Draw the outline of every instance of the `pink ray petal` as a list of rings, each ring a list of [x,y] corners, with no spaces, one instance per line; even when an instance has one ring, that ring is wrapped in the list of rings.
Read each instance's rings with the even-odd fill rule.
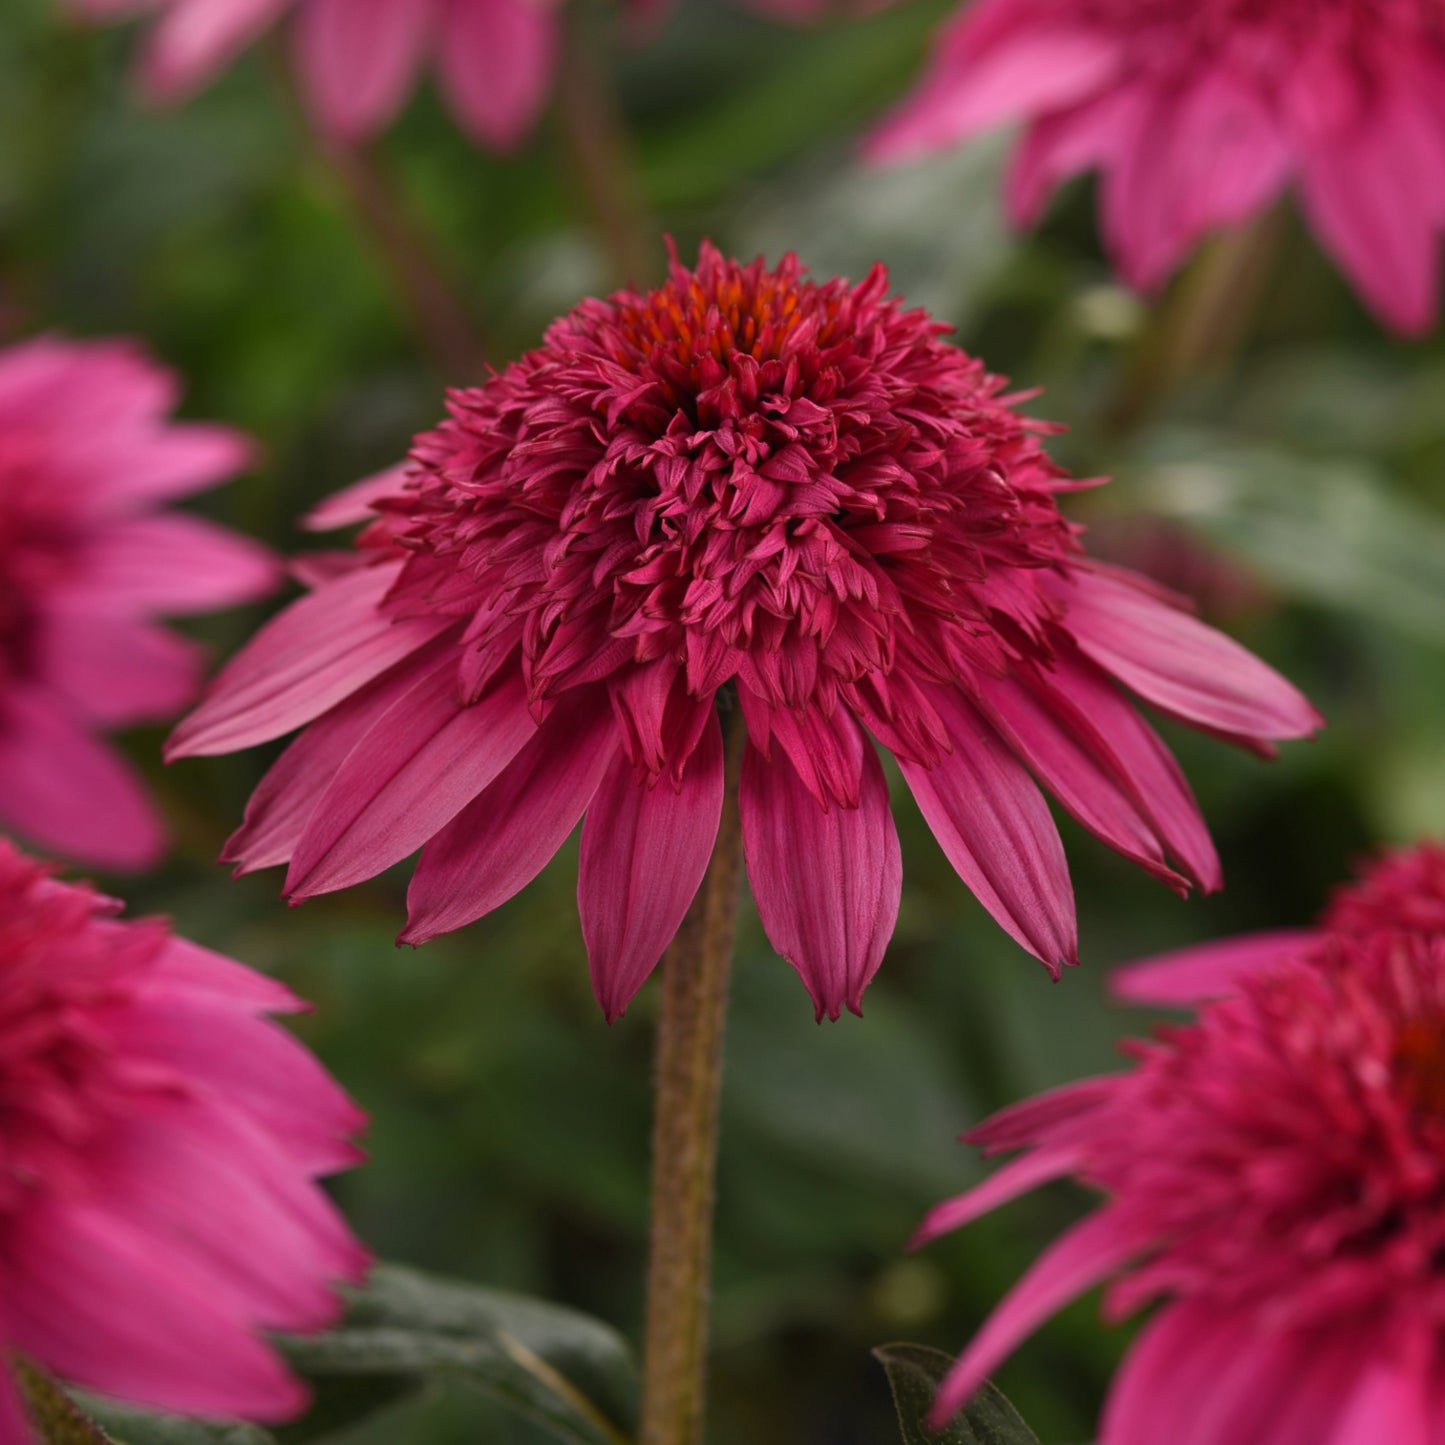
[[[624,752],[616,754],[587,812],[581,838],[578,901],[594,992],[609,1023],[619,1017],[654,967],[676,933],[702,881],[715,843],[723,801],[724,770],[721,729],[715,711],[706,724],[677,789],[665,780],[649,788],[638,779]]]
[[[301,519],[300,526],[310,531],[330,531],[375,519],[374,502],[401,492],[410,464],[403,462],[371,475],[325,498]]]
[[[304,96],[322,132],[347,142],[372,135],[396,115],[414,81],[436,21],[436,6],[428,0],[310,0],[298,11],[295,35],[297,66]]]
[[[1138,1251],[1139,1246],[1106,1208],[1097,1212],[1059,1238],[1035,1262],[994,1311],[943,1380],[929,1419],[931,1428],[939,1429],[962,1407],[992,1371],[1026,1337],[1047,1318],[1116,1271]]]
[[[605,693],[593,687],[566,693],[505,771],[425,845],[408,891],[408,923],[397,941],[416,945],[466,925],[505,902],[539,874],[584,815],[619,747],[618,727]]]
[[[559,22],[550,0],[450,0],[438,52],[439,81],[450,106],[462,124],[481,143],[498,150],[510,150],[520,144],[536,121],[550,92],[556,60]]]
[[[445,644],[424,647],[316,720],[293,741],[263,777],[247,803],[242,824],[226,842],[220,861],[236,863],[238,875],[289,861],[314,810],[353,748],[391,708],[425,679],[444,669],[454,673],[457,664],[453,647]]]
[[[1041,1142],[1058,1130],[1072,1130],[1088,1115],[1107,1102],[1117,1087],[1117,1076],[1102,1076],[1071,1083],[1008,1106],[962,1136],[987,1154],[1020,1148]]]
[[[0,715],[0,820],[45,851],[87,865],[123,871],[140,871],[154,865],[164,852],[165,838],[162,822],[145,787],[120,754],[84,730],[66,705],[34,689],[10,688]]]
[[[963,1194],[940,1204],[930,1211],[910,1239],[908,1248],[915,1249],[980,1217],[991,1210],[1044,1184],[1065,1176],[1078,1166],[1083,1156],[1080,1151],[1061,1147],[1035,1150],[1000,1167],[981,1183]]]
[[[148,95],[160,101],[181,101],[215,76],[227,63],[268,28],[292,4],[294,0],[176,0],[164,12],[151,37],[140,71]]]
[[[1057,592],[1068,608],[1067,621],[1084,654],[1149,702],[1185,720],[1231,734],[1269,739],[1310,736],[1323,721],[1301,693],[1265,663],[1220,632],[1158,601],[1149,592],[1122,580],[1123,575],[1080,570],[1071,583],[1059,583]]]
[[[834,803],[825,811],[783,752],[768,762],[749,744],[742,772],[740,806],[747,870],[764,928],[775,949],[797,970],[813,999],[817,1016],[838,1019],[843,1006],[860,1013],[862,993],[880,964],[896,921],[902,889],[901,855],[883,771],[874,750],[850,716],[841,709],[834,714],[831,731],[834,745],[848,753],[849,770],[859,776],[856,808]]]
[[[22,1403],[9,1367],[0,1369],[0,1445],[34,1445],[35,1438],[29,1416]]]
[[[201,704],[177,726],[167,744],[166,758],[224,753],[278,737],[313,720],[458,621],[447,615],[397,620],[380,611],[380,602],[397,575],[398,563],[351,572],[301,598],[268,622],[211,683]]]
[[[523,676],[512,672],[475,705],[460,703],[456,675],[441,667],[398,701],[353,748],[307,822],[288,869],[284,891],[293,902],[370,878],[418,849],[497,777],[536,731]]]
[[[1231,994],[1243,978],[1302,954],[1318,945],[1324,935],[1314,930],[1275,930],[1183,948],[1115,969],[1109,976],[1109,988],[1114,997],[1128,1002],[1171,1006],[1188,1005]]]
[[[131,617],[121,610],[109,614],[81,605],[81,598],[58,600],[40,625],[41,678],[48,688],[68,701],[79,717],[107,727],[171,720],[197,694],[203,673],[204,655],[198,644],[164,628]]]
[[[948,726],[954,750],[929,771],[902,757],[898,762],[927,822],[958,874],[1010,936],[1044,962],[1056,978],[1062,966],[1077,963],[1077,931],[1072,890],[1061,841],[1045,802],[1021,763],[959,692],[939,689],[930,698]]]
[[[172,937],[152,966],[141,992],[148,986],[179,994],[225,1001],[233,1005],[242,1005],[250,1013],[285,1013],[306,1011],[311,1006],[278,981],[186,939]]]

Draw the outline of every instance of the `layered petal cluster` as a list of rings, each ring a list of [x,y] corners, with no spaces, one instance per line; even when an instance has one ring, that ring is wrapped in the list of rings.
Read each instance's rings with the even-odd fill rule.
[[[899,160],[946,146],[1003,122],[1027,124],[1008,182],[1007,207],[1017,225],[1033,225],[1060,181],[1087,170],[1100,170],[1103,238],[1125,280],[1143,289],[1158,285],[1205,233],[1241,224],[1293,185],[1314,232],[1382,321],[1402,333],[1424,332],[1438,313],[1440,242],[1445,223],[1445,16],[1439,0],[975,0],[944,27],[919,88],[870,137],[869,148],[878,159]]]
[[[1134,1003],[1184,1007],[1232,993],[1244,977],[1314,951],[1328,935],[1343,934],[1358,938],[1384,932],[1412,932],[1427,935],[1445,935],[1445,842],[1426,840],[1403,849],[1386,852],[1360,866],[1356,878],[1337,889],[1315,928],[1267,931],[1179,949],[1113,971],[1109,984],[1116,997]]]
[[[0,827],[14,829],[51,852],[94,866],[131,870],[152,864],[164,848],[164,831],[144,786],[101,736],[114,728],[171,720],[197,695],[202,671],[201,649],[157,624],[160,616],[200,612],[265,595],[279,582],[279,565],[267,550],[195,516],[161,510],[166,501],[211,487],[244,467],[251,448],[239,434],[218,426],[170,421],[178,390],[176,378],[128,342],[69,342],[48,336],[0,351]]]
[[[286,892],[294,901],[361,881],[420,849],[403,940],[417,943],[476,919],[527,884],[582,818],[579,904],[596,993],[609,1018],[622,1011],[673,935],[703,875],[725,791],[721,707],[747,730],[739,789],[746,864],[765,928],[828,1016],[856,1009],[892,933],[902,885],[899,846],[875,740],[891,752],[946,854],[988,911],[1054,972],[1077,959],[1074,905],[1061,843],[1038,783],[1105,842],[1178,890],[1219,884],[1216,855],[1181,772],[1118,683],[1189,723],[1249,745],[1311,732],[1319,719],[1290,684],[1138,577],[1090,565],[1056,498],[1071,487],[996,376],[940,337],[945,328],[889,296],[881,267],[860,284],[811,281],[794,258],[739,266],[705,244],[695,270],[675,260],[662,288],[587,301],[549,328],[543,345],[479,388],[452,393],[449,420],[417,439],[411,461],[322,508],[325,525],[370,517],[353,568],[319,586],[267,626],[225,670],[172,741],[175,755],[229,752],[306,727],[259,787],[226,856],[246,870],[287,862]]]
[[[1131,1044],[1132,1071],[1070,1086],[1005,1110],[968,1136],[989,1151],[1024,1150],[976,1189],[937,1208],[920,1230],[920,1242],[952,1229],[1049,1180],[1070,1175],[1106,1195],[1100,1208],[1047,1249],[980,1330],[943,1384],[934,1415],[943,1421],[1035,1326],[1078,1295],[1107,1279],[1106,1312],[1117,1317],[1159,1302],[1110,1389],[1099,1445],[1155,1445],[1164,1438],[1196,1445],[1342,1445],[1362,1440],[1421,1445],[1445,1443],[1445,931],[1441,926],[1440,847],[1428,846],[1380,865],[1338,899],[1313,941],[1277,948],[1272,959],[1230,976],[1230,996],[1203,1005],[1195,1022]],[[1408,927],[1327,926],[1377,899],[1383,884],[1409,898]]]
[[[162,921],[122,922],[118,905],[85,887],[68,885],[0,839],[0,1349],[21,1354],[66,1380],[117,1397],[184,1413],[269,1420],[290,1417],[305,1405],[305,1391],[258,1335],[259,1329],[318,1330],[336,1314],[331,1281],[359,1279],[367,1258],[315,1180],[359,1158],[349,1139],[363,1119],[313,1057],[266,1015],[304,1007],[288,990],[232,961],[174,936]],[[12,1379],[0,1368],[0,1445],[29,1445],[33,1438]]]

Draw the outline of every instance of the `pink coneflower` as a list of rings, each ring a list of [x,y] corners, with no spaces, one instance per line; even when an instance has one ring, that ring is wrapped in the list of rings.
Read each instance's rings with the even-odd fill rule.
[[[246,870],[289,861],[285,890],[294,901],[362,881],[421,848],[403,940],[416,943],[471,922],[525,886],[583,817],[579,903],[596,993],[609,1019],[622,1011],[673,935],[701,879],[716,834],[725,782],[718,708],[739,709],[749,737],[739,792],[747,869],[766,930],[829,1016],[857,1007],[892,932],[902,886],[899,847],[874,738],[892,753],[950,861],[1003,928],[1056,972],[1077,959],[1073,898],[1058,833],[1030,770],[1089,830],[1174,888],[1218,885],[1218,862],[1187,786],[1168,752],[1115,686],[1117,680],[1178,718],[1248,744],[1312,732],[1317,715],[1281,677],[1134,576],[1090,565],[1055,499],[1071,487],[996,376],[940,337],[945,327],[889,298],[881,266],[861,284],[808,281],[795,258],[740,266],[705,245],[695,271],[675,261],[661,289],[587,301],[548,330],[544,344],[480,388],[452,393],[449,421],[419,438],[400,481],[379,480],[327,510],[329,523],[381,514],[361,536],[357,567],[283,612],[230,664],[172,741],[175,756],[233,751],[311,724],[263,781],[225,855]]]
[[[1445,1363],[1445,933],[1332,934],[1306,952],[1241,980],[1235,997],[1204,1006],[1195,1023],[1129,1046],[1137,1066],[1129,1073],[1086,1081],[1006,1110],[969,1136],[989,1150],[1026,1149],[975,1190],[934,1210],[919,1235],[931,1239],[1048,1180],[1070,1175],[1107,1196],[1101,1207],[1046,1250],[980,1330],[941,1387],[935,1411],[939,1423],[964,1402],[990,1370],[1046,1317],[1106,1278],[1105,1312],[1114,1317],[1160,1302],[1113,1382],[1099,1434],[1100,1445],[1341,1445],[1353,1441],[1438,1445]]]
[[[1008,183],[1008,209],[1017,225],[1033,225],[1058,182],[1092,168],[1102,172],[1101,206],[1104,240],[1126,280],[1143,289],[1158,285],[1206,232],[1240,224],[1293,184],[1315,233],[1385,323],[1407,334],[1427,330],[1438,310],[1440,240],[1445,220],[1445,15],[1438,0],[978,0],[962,9],[940,35],[930,68],[915,93],[870,137],[869,149],[877,159],[900,160],[957,142],[1000,123],[1023,120],[1028,126]]]
[[[311,1055],[264,1014],[304,1007],[288,990],[238,964],[174,936],[162,921],[121,922],[116,904],[83,886],[64,884],[0,839],[0,1345],[77,1384],[128,1400],[186,1413],[274,1420],[299,1412],[306,1392],[258,1335],[260,1329],[319,1330],[337,1313],[331,1280],[359,1278],[367,1258],[315,1180],[359,1158],[350,1141],[363,1118]],[[0,1368],[0,1445],[24,1445],[32,1439],[9,1372]]]
[[[227,428],[168,420],[177,398],[176,378],[128,342],[70,342],[48,337],[0,350],[0,822],[54,853],[95,866],[133,870],[154,862],[164,847],[163,829],[142,783],[99,734],[135,723],[169,721],[196,696],[203,658],[197,646],[156,625],[157,616],[199,612],[266,594],[278,580],[277,564],[266,550],[195,516],[159,510],[167,500],[207,488],[242,468],[250,451],[245,439]]]
[[[1344,934],[1356,937],[1399,931],[1445,936],[1445,843],[1427,840],[1406,848],[1385,852],[1360,867],[1359,877],[1337,889],[1316,928],[1261,932],[1185,948],[1118,969],[1111,975],[1110,986],[1117,997],[1131,1002],[1170,1005],[1190,1005],[1201,999],[1222,997],[1234,991],[1242,978],[1312,951],[1327,934]]]

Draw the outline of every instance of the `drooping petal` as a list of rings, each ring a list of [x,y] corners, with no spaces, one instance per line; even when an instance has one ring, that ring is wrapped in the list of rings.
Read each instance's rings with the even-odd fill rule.
[[[581,836],[578,896],[582,927],[595,995],[609,1023],[619,1016],[650,973],[676,933],[702,881],[715,843],[723,804],[724,771],[721,729],[715,711],[706,724],[677,788],[664,780],[650,787],[639,781],[624,752],[615,755],[588,809]]]
[[[536,731],[523,678],[513,671],[474,705],[460,703],[456,676],[443,666],[421,682],[394,705],[355,746],[311,814],[291,861],[283,891],[296,901],[367,879],[416,851],[498,776]]]
[[[1183,720],[1225,733],[1250,738],[1279,739],[1309,736],[1323,721],[1302,694],[1270,667],[1223,634],[1159,600],[1143,587],[1133,585],[1120,573],[1108,575],[1093,570],[1076,572],[1071,582],[1059,582],[1056,593],[1067,603],[1066,624],[1087,656],[1142,697]]]
[[[254,1013],[284,1013],[305,1011],[309,1006],[282,983],[186,939],[171,938],[155,961],[143,986],[158,987],[177,994],[224,1000]]]
[[[95,608],[119,608],[145,613],[180,615],[213,609],[263,597],[281,581],[280,562],[268,548],[199,517],[181,513],[165,513],[123,520],[88,539],[82,548],[79,577],[63,594],[73,602],[83,599]]]
[[[1171,857],[1208,893],[1222,887],[1223,879],[1217,852],[1187,780],[1167,747],[1107,676],[1086,659],[1064,650],[1055,656],[1044,690],[1066,697],[1075,716],[1088,721],[1078,734],[1081,742],[1098,743],[1100,761],[1113,769],[1148,816]]]
[[[398,563],[352,572],[301,598],[268,622],[211,683],[201,704],[177,726],[166,746],[167,758],[224,753],[278,737],[316,718],[442,632],[457,625],[457,619],[445,615],[395,620],[379,609],[382,598],[396,577]]]
[[[1081,1162],[1081,1151],[1060,1147],[1037,1149],[1000,1167],[985,1180],[964,1194],[942,1203],[930,1211],[909,1241],[909,1248],[917,1248],[978,1218],[1002,1204],[1069,1173]]]
[[[294,0],[175,0],[164,13],[150,39],[141,70],[143,84],[153,99],[178,102],[207,82],[289,8]]]
[[[1315,930],[1278,930],[1231,938],[1176,950],[1116,969],[1109,976],[1109,989],[1116,998],[1133,1003],[1173,1006],[1184,1006],[1232,994],[1241,979],[1307,952],[1321,941],[1322,935]]]
[[[1108,1101],[1117,1087],[1117,1076],[1104,1076],[1071,1083],[1008,1106],[962,1136],[987,1154],[1029,1146],[1041,1142],[1058,1130],[1072,1130],[1083,1119]]]
[[[399,700],[440,669],[456,672],[454,650],[444,642],[423,647],[314,721],[287,748],[267,772],[248,801],[241,826],[231,835],[222,851],[220,861],[236,863],[238,875],[290,861],[310,816],[354,747]]]
[[[884,773],[874,750],[851,717],[840,709],[830,722],[835,747],[847,751],[851,770],[860,777],[857,807],[822,806],[782,751],[768,761],[750,744],[743,763],[740,796],[741,820],[748,875],[764,928],[775,949],[797,970],[813,999],[817,1016],[837,1019],[843,1006],[860,1013],[862,993],[881,962],[898,915],[902,881],[901,855]]]
[[[375,515],[372,504],[384,497],[395,495],[402,490],[408,467],[408,463],[401,463],[371,475],[325,498],[301,519],[300,525],[309,531],[331,531],[374,519]]]
[[[504,772],[425,845],[408,891],[408,923],[397,941],[416,945],[476,920],[514,895],[541,871],[583,816],[619,748],[618,728],[605,695],[596,689],[577,689],[565,695]]]
[[[1077,932],[1072,889],[1059,834],[1041,794],[1018,759],[959,692],[938,690],[931,698],[948,726],[954,749],[930,771],[904,758],[898,762],[925,818],[953,866],[978,899],[1008,933],[1049,967],[1056,978],[1062,966],[1077,963]]]
[[[1147,816],[1118,782],[1117,770],[1108,768],[1108,743],[1096,733],[1088,718],[1043,684],[1033,689],[1010,677],[980,679],[980,706],[998,732],[1058,800],[1086,828],[1118,852],[1182,894],[1188,893],[1188,881],[1166,866],[1162,847]]]
[[[997,1365],[1042,1322],[1122,1266],[1140,1247],[1105,1207],[1062,1236],[1040,1256],[989,1317],[942,1382],[929,1422],[937,1430],[962,1407]]]
[[[30,1212],[15,1224],[7,1272],[6,1312],[12,1344],[78,1384],[164,1409],[268,1421],[291,1418],[305,1406],[307,1395],[274,1352],[186,1277],[175,1259],[158,1253],[151,1240],[95,1206],[76,1202]],[[145,1301],[145,1308],[116,1309],[116,1300]]]
[[[0,819],[42,850],[86,865],[136,872],[154,865],[165,849],[163,824],[144,786],[120,754],[85,730],[59,700],[31,689],[13,688],[7,692],[0,718]]]
[[[438,56],[440,84],[449,104],[463,125],[480,143],[504,152],[520,144],[536,120],[550,92],[556,59],[559,21],[550,0],[451,0],[445,18]]]
[[[296,25],[296,57],[303,95],[320,129],[328,135],[348,142],[371,135],[394,117],[413,83],[437,13],[431,0],[310,0],[298,11]]]

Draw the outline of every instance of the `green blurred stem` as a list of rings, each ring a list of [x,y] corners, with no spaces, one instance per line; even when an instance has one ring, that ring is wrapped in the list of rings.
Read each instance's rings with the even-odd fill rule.
[[[83,1413],[55,1382],[24,1359],[15,1358],[12,1366],[32,1423],[39,1440],[48,1445],[111,1445],[111,1438]]]
[[[427,352],[447,382],[453,385],[484,381],[488,370],[487,356],[477,324],[429,241],[410,216],[407,205],[370,148],[360,145],[322,144],[320,154],[341,184],[364,233],[392,283],[396,296]]]
[[[1211,238],[1175,285],[1143,341],[1111,417],[1116,430],[1128,432],[1138,425],[1162,398],[1187,377],[1225,367],[1247,341],[1275,267],[1287,227],[1287,214],[1278,204],[1265,210],[1246,225]]]
[[[607,254],[616,285],[635,286],[654,269],[652,227],[646,216],[630,140],[608,74],[597,58],[608,50],[596,32],[596,19],[575,5],[570,7],[563,43],[559,77],[560,119],[574,170],[601,243]]]
[[[718,835],[703,884],[662,964],[662,1002],[658,1028],[653,1140],[651,1229],[646,1302],[641,1445],[699,1445],[703,1434],[707,1339],[722,1050],[742,851],[737,795],[745,733],[739,711],[723,712],[726,789]]]

